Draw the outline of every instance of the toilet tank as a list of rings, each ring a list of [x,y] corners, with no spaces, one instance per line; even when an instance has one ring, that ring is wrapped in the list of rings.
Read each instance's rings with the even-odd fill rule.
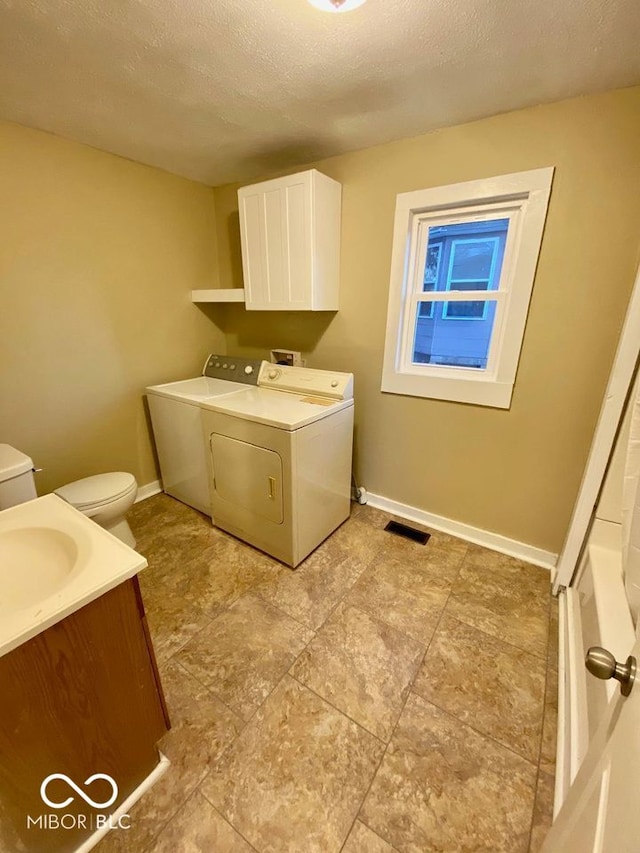
[[[0,510],[37,498],[37,496],[33,474],[33,462],[27,455],[7,444],[0,444]]]

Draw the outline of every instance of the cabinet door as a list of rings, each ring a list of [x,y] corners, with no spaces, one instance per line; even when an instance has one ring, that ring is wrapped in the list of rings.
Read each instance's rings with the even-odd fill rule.
[[[97,813],[108,814],[116,810],[159,763],[156,743],[168,729],[159,681],[142,622],[136,582],[129,579],[0,658],[0,850],[63,853],[78,850],[91,832],[90,821]],[[37,823],[29,825],[26,818],[49,812],[40,795],[42,781],[52,773],[63,773],[80,786],[95,773],[109,774],[118,786],[118,797],[108,810],[91,808],[77,795],[64,807],[64,813],[77,818],[67,829],[51,830]],[[110,783],[97,779],[86,792],[104,803],[112,792]],[[47,790],[60,803],[71,793],[65,780],[54,780]]]
[[[246,307],[255,310],[293,310],[310,309],[312,305],[311,175],[307,172],[245,188],[239,191],[241,234]]]
[[[234,506],[242,509],[273,523],[280,524],[283,520],[282,461],[277,452],[226,436],[214,433],[210,439],[213,473],[214,518],[216,500],[226,501],[228,511]]]

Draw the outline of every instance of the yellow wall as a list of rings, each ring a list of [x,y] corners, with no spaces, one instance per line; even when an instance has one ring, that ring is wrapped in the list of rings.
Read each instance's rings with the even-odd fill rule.
[[[343,184],[343,210],[340,311],[336,315],[245,312],[241,305],[225,305],[223,323],[229,353],[262,355],[275,346],[306,351],[309,366],[354,371],[356,379],[356,453],[358,476],[371,492],[552,551],[560,549],[581,476],[639,258],[640,222],[640,87],[515,112],[322,161],[315,166]],[[380,393],[395,197],[396,193],[546,166],[556,167],[548,218],[512,404],[509,411]],[[235,185],[215,190],[221,287],[242,286]]]
[[[78,477],[109,470],[130,470],[142,485],[158,477],[142,397],[145,385],[198,374],[208,349],[219,349],[223,338],[207,316],[188,301],[190,288],[211,287],[215,280],[215,226],[212,190],[196,183],[37,131],[5,123],[0,125],[0,441],[21,448],[44,470],[37,482],[40,494]]]

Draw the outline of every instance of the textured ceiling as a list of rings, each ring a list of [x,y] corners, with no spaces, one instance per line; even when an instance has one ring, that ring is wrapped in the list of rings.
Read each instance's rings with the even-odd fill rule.
[[[214,185],[258,176],[322,157],[533,104],[640,82],[640,5],[636,0],[371,0],[355,11],[337,15],[320,12],[303,0],[0,0],[0,117],[41,129]]]

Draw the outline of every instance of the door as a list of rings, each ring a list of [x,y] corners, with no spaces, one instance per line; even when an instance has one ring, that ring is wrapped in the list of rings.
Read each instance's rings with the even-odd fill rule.
[[[241,240],[246,306],[248,310],[299,310],[312,308],[312,260],[311,227],[312,172],[308,172],[273,180],[239,190]]]
[[[640,267],[636,277],[630,301],[600,413],[588,459],[565,541],[556,566],[556,575],[553,584],[553,592],[556,596],[562,586],[568,587],[571,583],[592,519],[622,415],[625,402],[630,390],[634,373],[640,360]]]
[[[604,717],[565,801],[545,841],[542,853],[637,853],[640,846],[640,677],[626,698],[617,690]],[[637,639],[631,655],[640,660],[640,640]]]
[[[224,435],[213,433],[210,438],[213,473],[214,518],[217,500],[226,501],[229,512],[234,507],[246,510],[253,515],[276,524],[283,523],[283,473],[281,456],[274,451]]]

